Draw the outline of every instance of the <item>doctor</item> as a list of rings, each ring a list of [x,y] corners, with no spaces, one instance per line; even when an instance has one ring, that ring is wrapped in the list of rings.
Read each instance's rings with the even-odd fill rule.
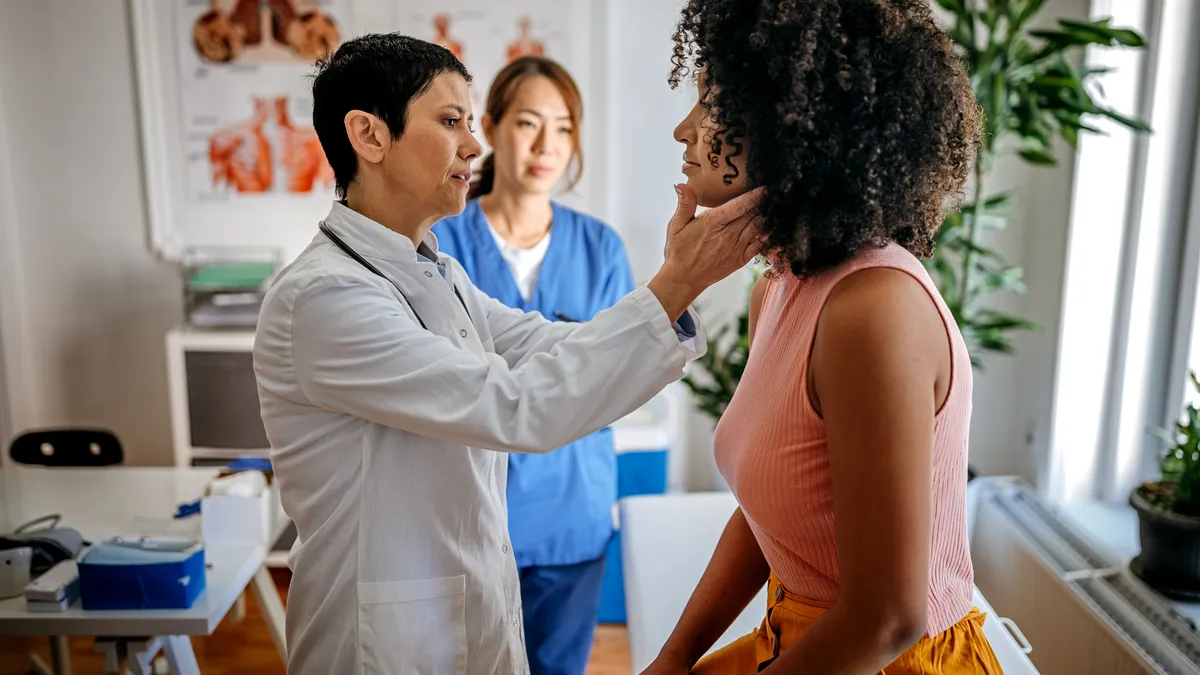
[[[449,50],[392,33],[348,40],[319,69],[313,83],[314,125],[334,172],[339,196],[311,244],[278,277],[264,300],[255,339],[254,359],[263,419],[284,507],[299,532],[289,560],[294,575],[285,612],[290,674],[442,673],[480,675],[527,673],[519,582],[506,524],[506,452],[547,452],[604,427],[647,401],[704,349],[704,338],[687,307],[703,289],[743,266],[759,250],[755,193],[695,218],[694,195],[685,187],[669,224],[664,265],[654,278],[587,323],[556,323],[506,307],[473,286],[453,259],[439,254],[429,230],[437,220],[463,211],[470,178],[469,165],[482,151],[471,131],[470,76]]]
[[[599,220],[552,201],[551,193],[571,166],[570,186],[582,176],[581,128],[582,100],[573,78],[561,65],[543,57],[522,57],[505,66],[493,80],[480,126],[493,150],[485,160],[462,214],[439,222],[433,229],[443,252],[457,260],[475,285],[506,305],[562,321],[585,321],[634,290],[634,281],[624,246],[618,234]],[[612,506],[616,495],[617,472],[613,430],[607,427],[547,454],[511,454],[508,459],[507,499],[510,535],[520,577],[526,647],[532,675],[584,675],[592,645],[604,577],[604,554],[613,532]]]

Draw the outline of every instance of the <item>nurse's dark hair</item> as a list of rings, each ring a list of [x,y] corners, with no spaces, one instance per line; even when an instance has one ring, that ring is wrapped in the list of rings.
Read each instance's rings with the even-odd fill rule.
[[[364,35],[344,42],[331,56],[318,62],[313,80],[313,126],[334,174],[338,196],[344,198],[358,171],[358,158],[350,142],[344,123],[345,117],[352,109],[368,112],[385,122],[394,139],[403,134],[410,102],[427,91],[437,76],[448,72],[457,73],[470,82],[472,78],[461,62],[447,49],[418,39],[396,33]]]
[[[495,77],[489,90],[485,108],[486,113],[495,123],[499,123],[511,106],[522,84],[531,78],[544,77],[554,85],[564,100],[571,118],[571,136],[573,141],[572,172],[567,189],[573,188],[581,178],[583,167],[583,157],[580,139],[580,129],[583,111],[582,99],[577,84],[565,68],[553,60],[544,57],[528,56],[516,59],[503,68]],[[469,198],[478,197],[493,191],[495,179],[495,166],[494,153],[489,153],[485,158],[469,191]]]

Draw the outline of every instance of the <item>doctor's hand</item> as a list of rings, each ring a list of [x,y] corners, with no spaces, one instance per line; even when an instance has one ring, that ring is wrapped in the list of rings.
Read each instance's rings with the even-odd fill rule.
[[[744,266],[760,252],[762,245],[761,220],[756,210],[765,188],[757,188],[696,217],[697,201],[694,191],[686,184],[676,185],[678,196],[677,210],[668,224],[664,264],[647,286],[664,307],[672,321],[677,320],[701,292]]]

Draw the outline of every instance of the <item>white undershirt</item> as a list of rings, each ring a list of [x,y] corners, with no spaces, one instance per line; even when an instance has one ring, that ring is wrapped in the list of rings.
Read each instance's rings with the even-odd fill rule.
[[[528,301],[534,292],[539,272],[550,242],[550,232],[531,248],[519,248],[506,241],[489,223],[489,230],[512,273],[523,299]]]

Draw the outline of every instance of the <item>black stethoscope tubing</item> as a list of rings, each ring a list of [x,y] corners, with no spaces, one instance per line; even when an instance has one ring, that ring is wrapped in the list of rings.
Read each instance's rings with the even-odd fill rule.
[[[402,290],[376,267],[359,254],[339,237],[322,222],[319,226],[320,231],[328,237],[337,247],[370,272],[388,281],[400,294],[423,329],[429,330],[412,303]],[[471,318],[465,302],[457,286],[453,286],[453,290],[469,319]]]

